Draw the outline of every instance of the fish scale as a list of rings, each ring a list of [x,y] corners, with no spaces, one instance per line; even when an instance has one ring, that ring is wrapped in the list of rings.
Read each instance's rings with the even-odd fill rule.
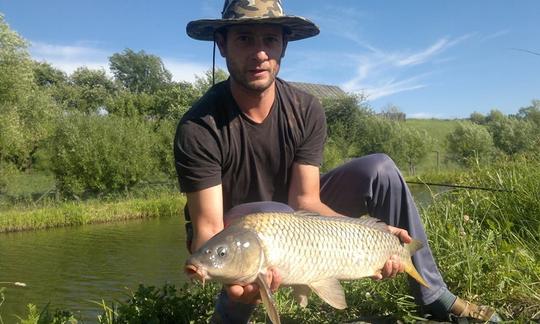
[[[396,254],[404,258],[408,256],[402,252],[403,248],[397,237],[390,233],[379,229],[366,226],[361,220],[352,218],[340,218],[321,216],[293,216],[289,214],[269,213],[249,215],[244,221],[242,226],[247,229],[251,229],[259,233],[268,263],[277,268],[284,270],[282,276],[284,284],[296,284],[319,280],[325,277],[331,276],[341,280],[355,279],[361,277],[374,275],[392,255]],[[302,267],[290,266],[297,263],[302,264]]]

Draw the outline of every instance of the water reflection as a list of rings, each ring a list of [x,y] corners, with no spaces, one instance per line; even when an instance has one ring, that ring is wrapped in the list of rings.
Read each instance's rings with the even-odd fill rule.
[[[109,303],[115,299],[126,300],[127,288],[134,290],[139,283],[160,286],[167,282],[179,285],[185,280],[182,266],[186,254],[183,227],[178,217],[151,220],[77,227],[34,232],[13,233],[0,235],[0,281],[18,281],[27,283],[27,288],[8,287],[5,301],[0,309],[0,313],[6,324],[15,321],[11,314],[26,315],[26,303],[36,303],[40,308],[45,306],[47,302],[51,302],[51,309],[62,308],[79,311],[85,322],[95,322],[99,307],[90,301],[101,301],[102,297]]]

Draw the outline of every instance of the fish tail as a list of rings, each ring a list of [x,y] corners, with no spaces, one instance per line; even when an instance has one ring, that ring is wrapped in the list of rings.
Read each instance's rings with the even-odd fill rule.
[[[413,278],[419,283],[427,288],[429,288],[429,286],[422,276],[420,275],[412,262],[412,259],[409,257],[404,263],[406,273]],[[417,240],[413,240],[411,243],[405,244],[405,248],[409,253],[411,255],[415,252],[423,247],[423,243]]]

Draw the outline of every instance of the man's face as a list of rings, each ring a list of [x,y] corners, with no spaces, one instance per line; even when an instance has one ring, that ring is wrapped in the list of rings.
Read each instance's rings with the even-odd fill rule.
[[[241,25],[229,27],[225,39],[220,35],[217,39],[221,54],[226,58],[227,66],[232,80],[247,90],[261,92],[269,88],[274,82],[279,70],[280,61],[285,49],[285,45],[283,39],[283,31],[280,26],[263,24],[255,24],[251,25]]]

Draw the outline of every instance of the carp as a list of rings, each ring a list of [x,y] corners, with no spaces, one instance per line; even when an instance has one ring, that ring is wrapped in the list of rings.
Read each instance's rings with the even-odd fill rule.
[[[282,285],[292,287],[295,298],[303,308],[308,304],[308,295],[312,291],[324,301],[335,308],[342,309],[347,307],[343,289],[339,280],[352,280],[372,276],[381,271],[387,260],[393,255],[397,255],[404,266],[407,273],[421,284],[428,286],[412,264],[411,255],[423,246],[421,242],[414,240],[408,244],[401,243],[398,237],[390,232],[387,224],[369,216],[354,218],[338,216],[333,217],[307,212],[281,213],[276,212],[252,213],[233,220],[230,225],[210,239],[186,261],[185,270],[187,275],[202,281],[211,280],[227,284],[238,284],[243,285],[256,282],[259,286],[262,301],[272,323],[276,324],[281,323],[272,294],[264,278],[268,268],[275,268],[282,276]]]

